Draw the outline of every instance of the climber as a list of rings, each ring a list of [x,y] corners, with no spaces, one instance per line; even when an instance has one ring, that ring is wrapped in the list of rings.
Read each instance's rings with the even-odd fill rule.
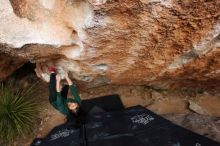
[[[65,74],[65,78],[68,84],[69,85],[64,85],[62,88],[61,82],[61,78],[59,74],[56,74],[56,69],[52,67],[49,67],[50,76],[49,89],[49,101],[52,106],[60,112],[66,116],[68,122],[72,122],[73,120],[77,121],[75,122],[76,126],[79,122],[83,122],[82,117],[83,116],[81,106],[81,99],[79,95],[76,87],[73,83],[71,79],[69,78],[68,73]],[[70,89],[70,91],[74,98],[70,97],[67,97],[68,93],[68,89]]]

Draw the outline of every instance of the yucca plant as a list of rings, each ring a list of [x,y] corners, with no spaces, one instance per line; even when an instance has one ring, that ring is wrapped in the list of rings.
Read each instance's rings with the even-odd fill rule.
[[[6,85],[7,84],[0,83],[0,140],[5,142],[8,143],[12,142],[15,138],[31,133],[33,129],[33,123],[37,116],[37,103],[35,102],[35,98],[29,96],[32,90],[33,86],[32,86],[27,89],[19,89],[19,86],[16,90],[12,82],[11,83]]]

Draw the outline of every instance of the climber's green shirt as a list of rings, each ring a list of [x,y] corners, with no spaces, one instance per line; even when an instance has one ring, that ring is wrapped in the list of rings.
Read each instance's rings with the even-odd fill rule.
[[[55,108],[63,114],[67,116],[71,115],[71,114],[67,106],[67,99],[68,99],[70,98],[66,98],[62,97],[60,92],[57,92],[57,96],[56,100],[51,103]],[[75,97],[71,99],[74,100],[76,103],[80,104],[81,103],[81,99],[78,93],[77,89],[75,85],[70,85],[69,87],[71,94]]]

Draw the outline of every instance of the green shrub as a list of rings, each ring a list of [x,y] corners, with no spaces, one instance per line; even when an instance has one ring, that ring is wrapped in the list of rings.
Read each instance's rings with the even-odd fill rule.
[[[27,89],[19,89],[19,86],[16,90],[16,88],[14,88],[13,82],[8,85],[6,85],[2,83],[0,83],[0,137],[1,141],[8,142],[6,143],[11,142],[16,138],[22,136],[24,136],[31,133],[33,129],[33,124],[37,117],[37,103],[36,103],[34,98],[29,96],[32,90],[32,86]]]

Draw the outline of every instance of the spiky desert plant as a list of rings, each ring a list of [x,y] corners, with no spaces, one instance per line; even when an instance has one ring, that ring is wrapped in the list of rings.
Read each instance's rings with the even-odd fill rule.
[[[15,88],[12,82],[8,85],[1,83],[0,84],[0,137],[1,141],[7,142],[12,142],[16,137],[20,136],[24,136],[32,132],[34,120],[36,119],[38,110],[37,109],[37,103],[36,103],[34,98],[28,96],[31,91],[32,91],[32,86],[27,89]]]

